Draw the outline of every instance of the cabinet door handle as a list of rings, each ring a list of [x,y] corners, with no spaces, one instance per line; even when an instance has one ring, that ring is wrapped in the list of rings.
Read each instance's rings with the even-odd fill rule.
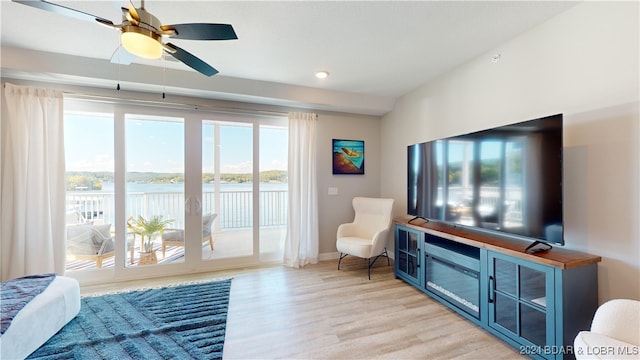
[[[488,302],[490,303],[494,303],[494,301],[495,301],[493,297],[495,288],[495,280],[493,276],[489,276],[489,291]]]

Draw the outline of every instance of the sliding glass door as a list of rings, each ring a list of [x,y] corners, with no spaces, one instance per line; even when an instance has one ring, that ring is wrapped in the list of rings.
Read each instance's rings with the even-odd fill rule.
[[[213,250],[209,247],[203,246],[202,257],[207,260],[254,256],[253,238],[253,196],[254,192],[253,185],[254,176],[253,165],[253,123],[236,123],[213,120],[205,120],[202,125],[203,143],[202,152],[203,204],[203,214],[215,217],[212,227],[214,242]]]
[[[259,134],[260,141],[259,162],[260,171],[259,190],[260,195],[259,200],[260,204],[259,219],[259,246],[260,250],[259,255],[261,261],[278,261],[283,258],[284,250],[284,244],[287,226],[288,182],[287,164],[288,150],[288,132],[286,126],[279,124],[261,124]]]
[[[89,269],[113,268],[116,242],[113,235],[115,228],[113,173],[115,165],[114,134],[114,114],[107,112],[90,112],[77,111],[66,113],[64,118],[66,179],[66,271],[81,271]]]
[[[78,274],[90,269],[97,274],[111,269],[116,278],[139,277],[138,273],[176,273],[253,264],[281,260],[287,216],[287,134],[286,119],[232,114],[208,114],[143,107],[121,107],[117,104],[101,104],[79,101],[66,103],[65,126],[68,219],[67,234],[67,270]],[[86,247],[87,254],[81,254],[76,239]]]
[[[125,114],[125,127],[126,171],[125,175],[126,191],[126,207],[128,251],[127,266],[160,264],[184,262],[185,196],[185,142],[184,119],[172,117],[134,114]]]

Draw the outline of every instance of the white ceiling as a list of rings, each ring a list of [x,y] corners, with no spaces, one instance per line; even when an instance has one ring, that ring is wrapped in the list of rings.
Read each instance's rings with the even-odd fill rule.
[[[172,42],[214,66],[220,73],[212,78],[211,84],[218,78],[250,80],[262,87],[269,85],[283,85],[370,96],[374,99],[393,99],[406,93],[465,62],[487,52],[576,4],[572,2],[542,1],[399,1],[258,1],[166,1],[150,0],[145,2],[146,9],[166,24],[207,22],[232,24],[239,38],[233,41],[193,41],[171,39]],[[16,48],[71,55],[84,58],[108,60],[119,43],[118,31],[92,23],[1,0],[1,43],[4,50]],[[56,3],[121,23],[120,6],[128,6],[126,1],[69,1],[51,0]],[[194,72],[183,64],[171,61],[145,60],[138,64]],[[321,81],[313,76],[318,69],[330,71],[330,77]],[[204,88],[192,95],[210,96]],[[269,103],[267,93],[262,101]],[[133,2],[139,7],[139,0]]]

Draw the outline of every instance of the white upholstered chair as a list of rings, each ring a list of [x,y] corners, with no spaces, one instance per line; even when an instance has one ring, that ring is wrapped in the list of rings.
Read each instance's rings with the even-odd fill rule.
[[[353,222],[340,225],[337,231],[336,247],[340,254],[338,265],[339,271],[341,260],[348,255],[351,255],[367,259],[368,269],[368,276],[370,280],[371,268],[379,256],[386,256],[389,265],[389,260],[386,246],[388,235],[392,222],[392,211],[394,199],[383,199],[377,198],[355,197],[352,202],[355,213],[355,217]]]
[[[606,302],[598,307],[591,324],[590,331],[580,331],[574,340],[574,352],[577,359],[638,359],[640,354],[640,301],[627,299],[615,299]]]

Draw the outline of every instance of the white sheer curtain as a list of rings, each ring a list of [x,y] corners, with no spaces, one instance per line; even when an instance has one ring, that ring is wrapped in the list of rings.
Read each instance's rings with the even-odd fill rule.
[[[288,193],[289,200],[288,213],[288,225],[284,253],[284,263],[289,266],[297,268],[309,263],[314,264],[318,262],[319,243],[316,168],[316,114],[310,113],[295,113],[289,113],[289,129],[288,174],[289,178]]]
[[[63,275],[65,266],[65,211],[63,117],[63,94],[59,91],[17,86],[5,83],[4,92],[6,103],[1,125],[2,149],[0,161],[2,168],[0,175],[0,219],[1,279],[5,280],[29,274],[51,272]]]

